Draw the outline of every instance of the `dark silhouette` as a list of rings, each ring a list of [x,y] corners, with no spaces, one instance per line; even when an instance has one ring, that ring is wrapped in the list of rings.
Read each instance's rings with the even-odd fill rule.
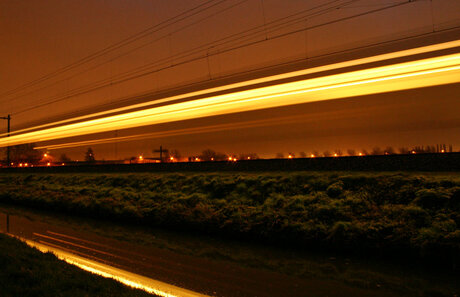
[[[203,150],[201,155],[199,157],[200,160],[205,161],[222,161],[227,160],[227,155],[223,153],[217,152],[211,149],[205,149],[207,150]]]
[[[398,150],[399,153],[402,154],[409,154],[410,152],[410,150],[406,147],[400,147]]]
[[[259,159],[258,155],[255,153],[243,153],[239,155],[239,160],[252,160]]]
[[[373,155],[382,155],[383,153],[383,151],[379,148],[381,147],[376,146],[378,147],[374,147],[371,152],[370,154]]]
[[[42,151],[34,149],[35,145],[34,143],[29,143],[31,144],[24,144],[13,146],[10,149],[10,161],[14,163],[22,163],[37,164],[42,158]]]
[[[172,161],[175,160],[177,161],[178,160],[182,157],[181,156],[180,152],[176,149],[171,149],[169,153],[169,157],[172,158]]]
[[[355,156],[356,155],[356,151],[353,149],[348,149],[347,152],[348,155],[351,156]]]
[[[384,151],[384,154],[388,155],[389,154],[395,154],[395,152],[393,148],[394,147],[388,146],[387,146]]]
[[[59,161],[62,162],[66,163],[67,162],[71,162],[72,160],[64,153],[59,157]]]
[[[332,155],[330,151],[327,150],[323,152],[323,156],[326,157],[331,157]]]
[[[159,158],[160,162],[168,162],[170,159],[169,150],[164,148],[160,145],[160,149],[159,150],[155,150],[151,151],[155,154],[155,153],[159,153]]]
[[[91,147],[89,147],[86,152],[85,155],[85,161],[89,163],[93,163],[95,162],[95,158],[94,153]]]

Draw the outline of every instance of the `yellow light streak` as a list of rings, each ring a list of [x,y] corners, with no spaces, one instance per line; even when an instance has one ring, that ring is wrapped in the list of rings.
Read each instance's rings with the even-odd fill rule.
[[[255,79],[207,89],[155,100],[147,102],[109,110],[59,121],[32,127],[11,132],[10,135],[22,133],[33,130],[41,129],[52,126],[61,125],[66,123],[73,122],[106,115],[135,109],[142,108],[156,104],[160,104],[188,98],[198,96],[249,86],[262,83],[266,83],[278,80],[290,78],[348,67],[398,58],[425,53],[460,47],[460,40],[438,44],[384,54],[358,59],[321,66],[306,69],[267,77]],[[2,133],[0,137],[6,136],[8,133]]]
[[[0,147],[25,143],[52,140],[62,138],[136,127],[211,116],[304,103],[372,94],[460,82],[460,54],[452,54],[439,57],[425,59],[325,76],[230,93],[162,106],[149,108],[61,126],[0,138]]]
[[[30,240],[14,236],[23,241],[32,247],[34,247],[44,253],[51,252],[56,255],[59,259],[63,260],[82,269],[104,277],[114,279],[128,286],[146,291],[152,294],[164,297],[209,297],[206,295],[195,292],[162,282],[143,276],[110,266],[105,264],[81,257],[66,251]]]
[[[290,116],[273,119],[272,118],[234,123],[230,123],[189,128],[165,131],[146,133],[126,136],[112,137],[100,139],[81,141],[52,145],[38,146],[34,148],[38,150],[43,149],[53,150],[71,147],[94,145],[116,142],[131,141],[143,139],[147,139],[176,136],[187,134],[187,135],[194,134],[208,133],[212,132],[245,128],[251,128],[265,126],[273,124],[281,124],[293,123],[306,118],[302,115],[298,115],[296,116]]]

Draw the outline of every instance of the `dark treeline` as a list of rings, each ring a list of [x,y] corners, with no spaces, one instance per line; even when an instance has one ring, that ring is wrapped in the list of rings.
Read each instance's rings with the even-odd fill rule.
[[[274,159],[315,158],[367,156],[421,154],[446,153],[450,153],[454,152],[452,145],[440,144],[435,145],[415,146],[411,148],[405,147],[400,147],[397,150],[390,146],[383,149],[377,146],[368,151],[365,149],[358,150],[352,149],[347,149],[346,152],[338,149],[332,151],[326,150],[322,152],[314,151],[308,154],[302,151],[297,154],[293,152],[285,153],[279,152],[274,155]],[[158,150],[152,150],[153,156],[133,156],[124,160],[116,160],[108,161],[108,163],[150,163],[159,162],[163,163],[172,162],[230,161],[251,160],[261,159],[256,152],[248,153],[237,153],[239,154],[219,152],[209,148],[202,151],[201,154],[185,157],[184,158],[178,149],[163,149],[160,154]],[[50,152],[35,149],[36,145],[32,143],[13,146],[10,149],[10,161],[15,168],[20,164],[35,165],[41,165],[63,163],[65,164],[77,162],[70,158],[64,153],[59,156],[55,156]],[[90,164],[107,162],[105,160],[97,159],[93,148],[89,147],[82,155],[83,162]],[[4,159],[1,163],[6,165],[6,149],[4,149]]]

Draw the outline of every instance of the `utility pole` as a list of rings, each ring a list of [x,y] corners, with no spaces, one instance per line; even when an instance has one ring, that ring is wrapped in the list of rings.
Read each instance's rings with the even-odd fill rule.
[[[160,144],[160,148],[159,150],[155,150],[153,151],[154,153],[159,152],[160,154],[160,162],[163,162],[163,154],[164,152],[166,156],[168,153],[168,149],[163,149],[161,145]]]
[[[9,138],[10,134],[10,125],[11,117],[9,113],[7,117],[1,117],[1,119],[4,119],[8,121],[7,128],[7,135]],[[10,146],[8,146],[7,149],[7,166],[8,166],[12,165],[10,163]]]

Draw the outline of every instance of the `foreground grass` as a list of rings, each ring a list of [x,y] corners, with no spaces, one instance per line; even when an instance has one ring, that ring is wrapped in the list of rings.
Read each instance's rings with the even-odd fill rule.
[[[153,296],[143,291],[129,288],[111,279],[107,279],[79,269],[56,258],[53,254],[49,253],[44,254],[20,241],[0,233],[0,235],[0,276],[0,294],[2,297],[31,296],[64,296],[68,297],[87,296],[109,297],[116,296]]]
[[[145,225],[184,229],[228,236],[250,238],[277,243],[281,242],[305,247],[359,252],[414,255],[447,263],[453,263],[460,250],[460,175],[449,175],[366,173],[303,173],[224,173],[174,174],[21,174],[0,175],[0,202],[17,204],[44,209],[52,209],[80,215],[108,218],[119,221],[141,223]]]

